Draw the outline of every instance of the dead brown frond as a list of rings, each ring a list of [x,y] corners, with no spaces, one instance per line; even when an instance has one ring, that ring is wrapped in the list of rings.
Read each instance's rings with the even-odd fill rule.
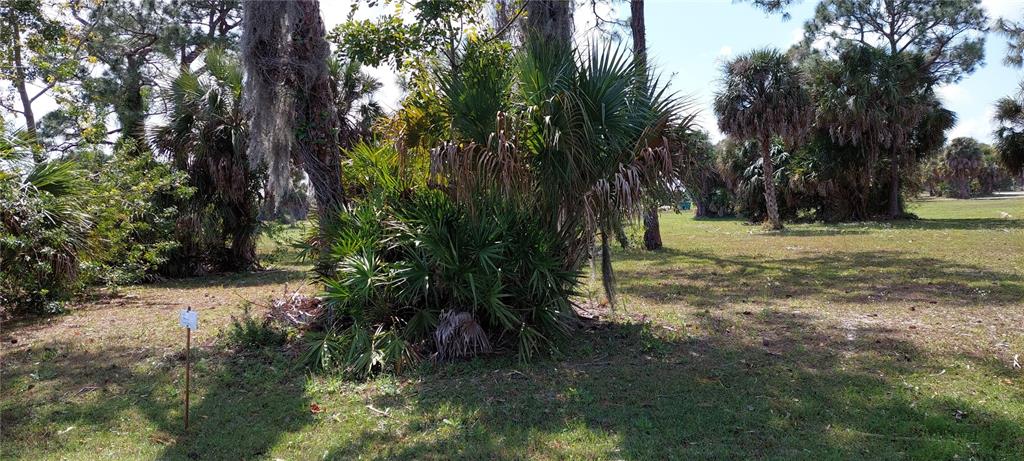
[[[302,330],[315,330],[320,328],[323,318],[324,308],[321,298],[305,295],[296,290],[288,294],[286,286],[286,294],[281,298],[272,299],[268,307],[267,318],[277,323]]]
[[[434,337],[437,350],[436,358],[440,361],[449,361],[454,359],[470,357],[491,352],[492,348],[486,333],[473,316],[467,312],[446,311],[441,313]]]

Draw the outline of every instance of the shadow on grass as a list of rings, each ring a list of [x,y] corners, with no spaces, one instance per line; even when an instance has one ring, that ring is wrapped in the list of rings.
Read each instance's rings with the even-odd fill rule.
[[[813,297],[835,302],[907,301],[925,304],[941,302],[953,306],[1018,304],[1024,297],[1024,276],[936,258],[914,256],[892,251],[863,251],[787,257],[767,260],[754,256],[722,256],[698,250],[686,251],[667,248],[656,254],[634,254],[623,257],[623,261],[643,262],[641,269],[621,269],[617,271],[622,292],[658,303],[684,300],[698,307],[711,307],[726,303],[769,299]]]
[[[1021,420],[988,412],[974,402],[915,389],[903,380],[909,374],[939,375],[942,366],[895,332],[875,325],[826,327],[809,315],[766,311],[749,317],[699,313],[695,320],[707,334],[695,336],[652,324],[596,322],[575,334],[562,361],[541,361],[523,368],[501,360],[454,364],[416,378],[399,393],[353,396],[390,415],[375,425],[372,420],[345,434],[312,433],[302,438],[326,441],[331,449],[322,455],[300,445],[293,448],[307,458],[490,459],[528,458],[707,459],[903,459],[1019,459],[1024,442]],[[304,378],[280,351],[240,355],[197,353],[191,430],[186,436],[181,429],[180,355],[158,358],[146,350],[111,348],[79,353],[73,344],[54,344],[5,357],[5,385],[19,390],[4,397],[5,454],[14,457],[39,455],[31,440],[46,438],[45,453],[57,454],[83,448],[30,421],[44,421],[48,428],[72,427],[98,435],[118,431],[124,436],[163,444],[152,453],[131,455],[161,459],[262,459],[281,447],[284,435],[304,430],[330,431],[310,416]],[[49,397],[19,398],[29,380],[56,390]],[[146,373],[121,364],[146,360],[158,362]],[[147,421],[157,429],[150,434],[130,422]]]
[[[575,340],[574,361],[541,363],[517,370],[492,370],[461,366],[450,367],[397,396],[377,397],[373,403],[376,408],[410,413],[408,417],[390,420],[390,428],[370,427],[330,452],[326,459],[352,459],[362,454],[384,459],[508,459],[512,458],[723,459],[1017,459],[1024,445],[1022,422],[983,410],[970,401],[917,391],[901,381],[901,375],[940,371],[915,345],[897,338],[890,330],[866,327],[853,330],[819,329],[812,319],[798,315],[773,314],[753,316],[737,322],[706,313],[700,320],[714,333],[706,337],[693,338],[636,324],[598,324]],[[755,342],[739,332],[757,332]]]
[[[31,459],[44,452],[67,455],[69,450],[82,450],[77,442],[54,433],[54,428],[74,428],[75,434],[123,434],[132,438],[129,447],[147,447],[158,451],[158,455],[130,452],[119,456],[162,459],[262,459],[284,433],[300,429],[313,421],[304,396],[305,376],[292,371],[292,365],[280,352],[270,351],[234,356],[227,353],[216,355],[200,348],[193,349],[192,402],[189,432],[183,429],[183,352],[157,357],[148,349],[113,347],[86,351],[79,345],[65,342],[51,343],[5,355],[4,374],[6,393],[2,411],[6,455]],[[141,369],[135,365],[139,362],[149,362]]]
[[[905,229],[942,230],[985,230],[1008,229],[1024,229],[1024,220],[1020,219],[997,219],[977,218],[975,219],[930,219],[902,220],[889,222],[894,228]]]
[[[737,223],[743,226],[742,230],[762,233],[767,236],[790,237],[813,237],[843,235],[859,235],[875,232],[879,229],[886,228],[920,230],[981,230],[1004,229],[1013,230],[1024,229],[1024,219],[971,218],[906,219],[883,221],[873,221],[842,223],[825,223],[815,227],[803,227],[790,225],[781,231],[767,233],[761,225],[749,222],[741,218],[701,218],[693,220],[704,225],[712,226],[716,223]]]
[[[225,287],[253,287],[288,284],[296,286],[307,279],[309,272],[301,268],[286,268],[272,269],[252,272],[202,276],[182,279],[170,280],[159,283],[159,287],[190,289],[194,288]]]

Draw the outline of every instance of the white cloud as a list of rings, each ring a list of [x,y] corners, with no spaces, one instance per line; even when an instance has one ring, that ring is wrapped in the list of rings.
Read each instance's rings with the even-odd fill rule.
[[[789,45],[792,46],[797,44],[804,40],[804,30],[801,26],[797,28],[794,28],[791,32],[790,41]]]
[[[962,86],[957,84],[951,85],[941,85],[936,88],[936,92],[947,106],[959,104],[967,101],[968,97],[966,92]]]
[[[730,45],[725,45],[720,48],[720,49],[718,53],[719,56],[728,57],[732,56],[733,54],[733,49]]]
[[[959,120],[952,130],[947,133],[948,140],[959,137],[972,137],[982,142],[991,143],[993,140],[992,132],[996,126],[993,121],[994,113],[994,108],[989,108],[982,116]]]
[[[1018,0],[982,0],[982,5],[987,11],[989,16],[993,19],[1000,17],[1004,17],[1012,19],[1019,19],[1022,10],[1024,10],[1024,1]]]

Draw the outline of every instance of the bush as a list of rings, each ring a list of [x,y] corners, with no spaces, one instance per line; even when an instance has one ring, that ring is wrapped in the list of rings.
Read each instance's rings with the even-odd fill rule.
[[[169,165],[156,161],[149,152],[136,150],[129,142],[123,142],[111,157],[99,159],[95,168],[94,183],[88,199],[90,215],[94,216],[95,226],[90,238],[93,257],[87,261],[86,266],[89,280],[113,286],[143,282],[164,271],[165,266],[180,248],[176,233],[180,212],[176,205],[190,196],[193,190],[187,186],[187,175],[173,172]]]
[[[51,313],[61,311],[63,302],[83,287],[79,272],[79,259],[86,246],[86,239],[91,223],[89,216],[81,210],[82,190],[81,171],[74,162],[47,162],[35,164],[24,170],[17,167],[17,162],[5,160],[0,177],[0,318],[23,313]]]
[[[243,314],[239,317],[232,316],[230,325],[226,334],[227,345],[246,350],[256,350],[271,347],[275,347],[284,344],[287,338],[287,333],[274,325],[272,319],[268,317],[259,320],[251,314],[251,304],[247,303],[243,306]]]
[[[539,227],[527,211],[496,198],[481,198],[472,208],[456,204],[441,191],[425,190],[416,192],[395,204],[369,201],[340,216],[338,223],[327,230],[331,246],[324,258],[334,270],[322,278],[325,285],[324,300],[328,309],[330,332],[314,338],[304,361],[314,368],[340,367],[359,376],[383,369],[397,370],[432,351],[437,359],[447,360],[491,351],[491,343],[516,350],[523,361],[554,346],[554,341],[566,331],[573,316],[570,298],[577,294],[580,272],[562,267],[565,248],[556,235]]]

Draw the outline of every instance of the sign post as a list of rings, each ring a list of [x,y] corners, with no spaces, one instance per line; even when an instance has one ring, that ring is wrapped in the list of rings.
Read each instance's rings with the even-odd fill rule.
[[[186,348],[184,408],[184,424],[186,433],[189,427],[189,403],[190,381],[190,347],[191,331],[197,328],[198,318],[197,312],[191,310],[190,306],[184,311],[180,311],[179,322],[180,325],[186,327]]]

